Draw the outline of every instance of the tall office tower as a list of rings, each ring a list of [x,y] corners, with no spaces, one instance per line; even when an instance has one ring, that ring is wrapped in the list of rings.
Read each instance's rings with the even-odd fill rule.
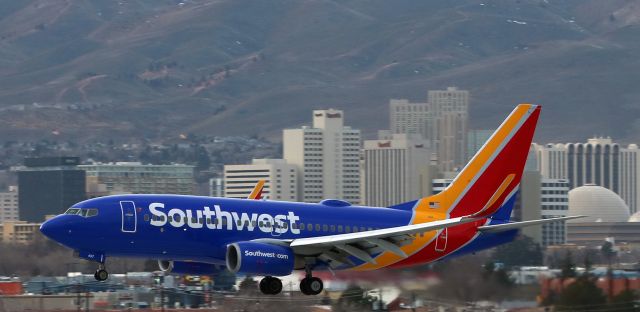
[[[60,214],[74,204],[86,199],[85,180],[85,171],[78,168],[79,157],[43,157],[41,158],[25,158],[23,166],[17,169],[18,177],[18,195],[19,217],[20,221],[37,222],[42,222],[46,215]]]
[[[0,224],[6,221],[15,221],[19,220],[18,201],[18,190],[17,186],[10,186],[6,192],[0,192]]]
[[[210,178],[209,181],[209,196],[214,197],[223,197],[224,195],[224,179],[222,178]]]
[[[471,159],[480,149],[485,144],[495,131],[496,130],[468,130],[467,135],[466,162],[470,161]]]
[[[541,217],[544,219],[559,217],[563,217],[568,215],[568,202],[569,182],[567,179],[553,179],[541,178]],[[545,247],[552,245],[566,244],[566,225],[565,221],[547,223],[542,225],[542,246]]]
[[[467,133],[469,96],[469,92],[465,90],[459,90],[454,87],[450,87],[445,90],[433,90],[428,92],[428,100],[429,110],[432,120],[432,128],[430,138],[429,138],[438,155],[438,161],[441,171],[446,172],[450,172],[462,167],[466,163]]]
[[[304,127],[297,129],[284,129],[283,134],[283,154],[286,162],[296,166],[298,177],[297,200],[308,202],[317,202],[327,198],[342,199],[354,203],[360,203],[360,131],[343,125],[343,113],[340,109],[313,110],[313,127]]]
[[[264,198],[267,198],[272,200],[295,201],[297,197],[297,181],[296,166],[287,163],[282,159],[253,159],[251,164],[233,165],[224,165],[224,197],[245,199],[250,195],[259,180],[265,180],[262,194]]]
[[[405,99],[391,99],[389,103],[390,117],[390,129],[392,133],[397,134],[401,133],[414,134],[420,134],[425,139],[430,138],[431,122],[431,115],[430,115],[427,103],[412,103]]]
[[[392,134],[388,132],[381,132],[378,140],[368,140],[364,141],[362,165],[362,194],[363,204],[370,206],[386,207],[405,202],[429,195],[429,189],[424,187],[431,183],[430,168],[431,150],[430,152],[428,141],[424,140],[420,134]]]
[[[590,138],[586,144],[582,143],[571,143],[567,144],[567,178],[569,179],[571,189],[588,184],[594,184],[602,186],[619,194],[620,148],[618,144],[612,142],[611,138]]]
[[[96,185],[104,185],[108,193],[156,194],[177,194],[192,195],[194,191],[194,166],[186,165],[145,165],[138,162],[115,162],[117,163],[84,165],[78,167],[86,171],[87,185],[91,186]]]
[[[511,216],[513,221],[523,221],[541,219],[541,176],[539,172],[535,171],[529,171],[525,170],[522,176],[514,206]],[[522,234],[532,238],[535,242],[540,244],[542,241],[542,232],[540,227],[528,227],[521,230]]]
[[[639,181],[640,177],[640,150],[636,144],[631,144],[626,148],[620,148],[620,190],[618,194],[624,199],[630,210],[631,214],[637,213],[640,200],[640,193],[639,189],[640,185]]]
[[[620,195],[633,213],[638,211],[638,205],[639,187],[638,178],[640,174],[638,170],[638,147],[633,144],[624,149],[609,138],[590,138],[586,143],[535,145],[538,168],[545,178],[568,179],[571,189],[588,184],[595,184],[611,190]]]
[[[551,179],[568,179],[567,168],[567,149],[565,144],[553,144],[541,145],[532,143],[532,148],[535,150],[537,167],[543,177]]]

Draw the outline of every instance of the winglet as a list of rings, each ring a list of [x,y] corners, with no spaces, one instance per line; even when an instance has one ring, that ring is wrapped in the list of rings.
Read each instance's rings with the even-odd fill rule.
[[[257,200],[262,199],[262,195],[263,189],[265,182],[265,180],[259,180],[256,184],[250,195],[249,195],[247,199],[252,199]]]

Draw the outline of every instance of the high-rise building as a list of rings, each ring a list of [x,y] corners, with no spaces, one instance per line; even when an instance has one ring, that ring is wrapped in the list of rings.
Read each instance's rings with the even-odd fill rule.
[[[209,181],[209,196],[214,197],[223,197],[224,195],[224,179],[222,178],[210,178]]]
[[[469,92],[465,90],[459,90],[454,87],[450,87],[445,90],[432,90],[428,92],[428,103],[432,121],[430,135],[429,139],[437,152],[440,170],[444,172],[450,172],[462,167],[466,162],[468,118]]]
[[[102,186],[107,193],[155,194],[178,194],[191,195],[194,191],[194,166],[174,164],[175,165],[145,165],[138,162],[115,162],[117,163],[83,165],[77,166],[86,172],[86,178],[89,189],[93,189],[93,186]]]
[[[565,179],[553,179],[541,178],[541,217],[544,219],[567,216],[569,207],[568,201],[569,181]],[[546,223],[542,225],[542,246],[545,247],[552,245],[566,244],[567,234],[565,221],[556,222]]]
[[[23,166],[17,169],[18,173],[18,191],[19,220],[33,222],[40,222],[44,220],[45,215],[61,214],[72,205],[86,199],[85,180],[85,171],[78,168],[79,157],[43,157],[41,158],[25,158]]]
[[[328,109],[328,110],[313,110],[313,127],[304,127],[297,129],[284,129],[283,134],[283,152],[284,158],[288,164],[295,165],[298,175],[297,200],[308,202],[317,202],[327,198],[342,199],[354,203],[360,203],[360,148],[361,144],[360,131],[344,125],[344,117],[342,110]]]
[[[420,134],[392,134],[388,132],[381,132],[378,140],[365,140],[362,155],[362,194],[363,204],[370,206],[386,207],[430,195],[428,187],[431,181],[430,168],[431,153],[428,141],[424,140]]]
[[[541,176],[539,172],[535,171],[530,171],[524,170],[519,187],[516,200],[512,213],[512,219],[515,221],[523,221],[541,219]],[[527,236],[533,239],[533,241],[539,244],[542,242],[542,232],[539,226],[525,227],[521,230],[522,234]]]
[[[618,193],[628,206],[632,214],[637,212],[640,204],[640,180],[640,150],[636,144],[631,144],[626,148],[620,148],[620,189]]]
[[[17,186],[10,186],[6,192],[0,192],[0,224],[6,221],[15,221],[19,220],[18,201],[18,190]]]
[[[285,160],[281,159],[253,159],[251,164],[235,165],[224,165],[224,197],[233,198],[246,198],[250,195],[259,180],[266,180],[263,189],[262,196],[271,200],[294,201],[297,199],[297,174],[295,165],[287,164]]]
[[[390,116],[390,129],[392,133],[397,134],[405,133],[408,134],[420,134],[425,139],[430,138],[431,124],[431,117],[427,103],[412,103],[405,99],[391,99],[389,104]]]
[[[467,139],[466,160],[468,163],[471,159],[484,145],[489,139],[496,130],[469,130],[467,134]]]
[[[625,148],[621,147],[610,138],[600,138],[590,138],[587,143],[573,143],[561,144],[533,145],[536,150],[537,165],[538,169],[545,178],[568,179],[570,189],[589,184],[595,184],[611,190],[620,195],[634,214],[638,209],[640,192],[638,160],[640,151],[634,143]]]

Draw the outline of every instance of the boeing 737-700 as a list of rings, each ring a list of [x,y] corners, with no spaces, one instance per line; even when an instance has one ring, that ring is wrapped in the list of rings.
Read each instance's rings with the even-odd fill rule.
[[[179,274],[206,275],[226,268],[232,272],[264,276],[258,285],[264,294],[278,294],[282,288],[282,281],[276,276],[287,276],[294,270],[304,270],[307,276],[300,281],[300,289],[306,295],[317,295],[323,290],[323,282],[313,275],[313,271],[346,269],[364,271],[385,268],[399,268],[428,263],[493,247],[513,240],[521,227],[570,219],[574,217],[515,222],[511,222],[510,218],[540,111],[540,106],[523,104],[516,107],[513,111],[445,190],[437,194],[389,207],[358,206],[339,199],[327,199],[317,203],[306,203],[259,200],[260,190],[255,190],[251,200],[178,195],[148,195],[138,194],[109,196],[91,199],[75,204],[66,211],[42,224],[41,233],[76,251],[78,256],[97,263],[96,280],[108,279],[105,263],[107,257],[131,257],[157,259],[162,271]]]

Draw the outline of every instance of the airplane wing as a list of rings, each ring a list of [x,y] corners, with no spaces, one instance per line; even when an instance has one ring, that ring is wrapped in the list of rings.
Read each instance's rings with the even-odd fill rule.
[[[534,220],[518,222],[504,223],[506,224],[488,225],[479,227],[478,230],[482,232],[499,232],[504,231],[542,224],[547,223],[560,221],[573,219],[585,217],[586,216],[568,216],[566,217],[561,217],[545,219]]]
[[[265,182],[265,180],[261,179],[256,184],[250,195],[246,198],[249,199],[253,199],[258,200],[262,198],[262,193]]]
[[[353,256],[366,262],[375,263],[375,260],[371,256],[372,253],[383,251],[389,251],[405,258],[407,257],[404,251],[400,248],[404,243],[413,239],[411,235],[428,231],[437,230],[478,220],[478,218],[464,217],[458,217],[450,219],[411,225],[368,231],[325,236],[295,239],[289,241],[289,246],[298,254],[320,254],[320,256],[341,264],[350,263],[347,256]]]

